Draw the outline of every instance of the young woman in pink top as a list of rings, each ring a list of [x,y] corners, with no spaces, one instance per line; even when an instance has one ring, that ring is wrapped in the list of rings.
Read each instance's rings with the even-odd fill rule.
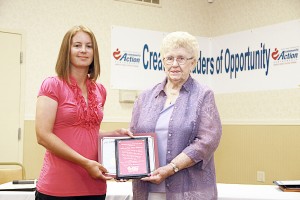
[[[94,35],[90,29],[84,26],[75,26],[68,31],[65,35],[62,42],[56,65],[56,70],[57,76],[46,78],[41,85],[37,100],[36,111],[36,133],[38,143],[46,148],[44,161],[37,185],[36,200],[69,199],[96,199],[98,200],[105,199],[106,189],[106,181],[112,178],[105,175],[107,171],[105,167],[98,163],[97,140],[100,130],[100,124],[103,118],[103,109],[106,98],[106,90],[102,84],[95,82],[100,75],[100,64],[97,43]],[[101,134],[132,135],[132,133],[124,129],[120,129],[113,132],[100,133]]]

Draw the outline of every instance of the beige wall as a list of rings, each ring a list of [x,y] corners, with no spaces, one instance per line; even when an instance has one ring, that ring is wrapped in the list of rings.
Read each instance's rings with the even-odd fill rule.
[[[215,157],[217,176],[217,181],[221,183],[259,184],[272,184],[272,181],[277,180],[285,180],[300,179],[300,172],[299,174],[300,162],[299,156],[300,148],[300,126],[286,125],[223,125],[223,134],[220,145],[216,152]],[[265,183],[257,182],[257,171],[261,171],[265,172]]]
[[[91,0],[87,2],[80,0],[54,0],[50,1],[32,0],[16,0],[12,1],[2,0],[0,4],[0,28],[20,31],[24,32],[26,77],[25,86],[25,99],[23,99],[25,110],[24,151],[24,163],[27,173],[27,178],[37,178],[41,166],[44,149],[36,144],[34,126],[35,101],[37,92],[41,82],[45,77],[54,74],[54,68],[60,43],[63,35],[67,29],[76,24],[85,24],[92,28],[98,40],[100,51],[102,72],[100,81],[105,85],[108,90],[107,104],[105,106],[105,121],[102,125],[102,129],[109,130],[119,126],[127,127],[131,116],[132,104],[123,104],[119,103],[118,91],[110,89],[110,27],[114,25],[168,32],[179,30],[184,30],[198,36],[217,36],[274,24],[300,18],[300,0],[215,0],[213,4],[209,4],[206,0],[162,0],[162,7],[143,6],[111,0]],[[220,146],[216,153],[217,178],[219,182],[230,183],[242,183],[261,184],[255,180],[257,170],[266,172],[266,184],[271,184],[274,179],[300,179],[299,167],[300,169],[299,156],[294,152],[299,152],[300,129],[299,124],[295,125],[282,119],[291,118],[299,121],[300,110],[294,109],[300,100],[300,89],[291,90],[241,93],[217,95],[216,98],[223,124],[224,131]],[[128,120],[122,123],[116,119],[121,117]]]
[[[300,1],[298,0],[234,0],[213,0],[216,2],[211,5],[210,12],[210,21],[209,25],[210,29],[210,36],[217,36],[237,32],[279,23],[295,19],[299,19],[300,15],[299,8],[300,10]]]

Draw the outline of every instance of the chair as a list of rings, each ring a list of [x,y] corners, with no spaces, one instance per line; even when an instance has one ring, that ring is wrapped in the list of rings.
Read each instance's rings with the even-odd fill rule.
[[[0,184],[8,182],[15,180],[22,180],[26,179],[25,169],[24,167],[21,163],[15,162],[0,162]]]

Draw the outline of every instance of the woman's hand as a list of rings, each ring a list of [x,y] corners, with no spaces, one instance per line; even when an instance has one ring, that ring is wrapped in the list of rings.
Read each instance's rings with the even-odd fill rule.
[[[88,160],[88,161],[85,165],[84,167],[89,174],[92,178],[97,179],[110,180],[113,178],[108,176],[107,176],[104,174],[108,172],[106,168],[99,163],[93,160]]]
[[[129,179],[115,179],[116,182],[125,182],[129,181]]]
[[[122,128],[120,129],[118,129],[114,131],[114,134],[118,136],[126,136],[133,137],[133,133],[128,130],[129,129]]]
[[[123,128],[120,129],[119,129],[112,131],[106,132],[105,130],[105,132],[101,130],[99,130],[100,135],[105,136],[128,136],[132,138],[134,137],[132,132],[127,129]]]
[[[168,177],[174,174],[174,172],[172,166],[168,165],[166,165],[164,166],[159,168],[152,172],[150,176],[149,177],[145,177],[140,180],[144,181],[148,181],[155,184],[160,184],[162,182]]]

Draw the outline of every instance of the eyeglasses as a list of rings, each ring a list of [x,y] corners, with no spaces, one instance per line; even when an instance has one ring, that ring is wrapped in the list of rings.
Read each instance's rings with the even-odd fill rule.
[[[173,56],[168,56],[170,57],[166,57],[162,60],[164,60],[166,65],[171,65],[173,64],[175,59],[176,59],[176,61],[179,65],[183,65],[189,60],[193,59],[193,57],[189,58],[182,57],[178,57],[174,58]]]

